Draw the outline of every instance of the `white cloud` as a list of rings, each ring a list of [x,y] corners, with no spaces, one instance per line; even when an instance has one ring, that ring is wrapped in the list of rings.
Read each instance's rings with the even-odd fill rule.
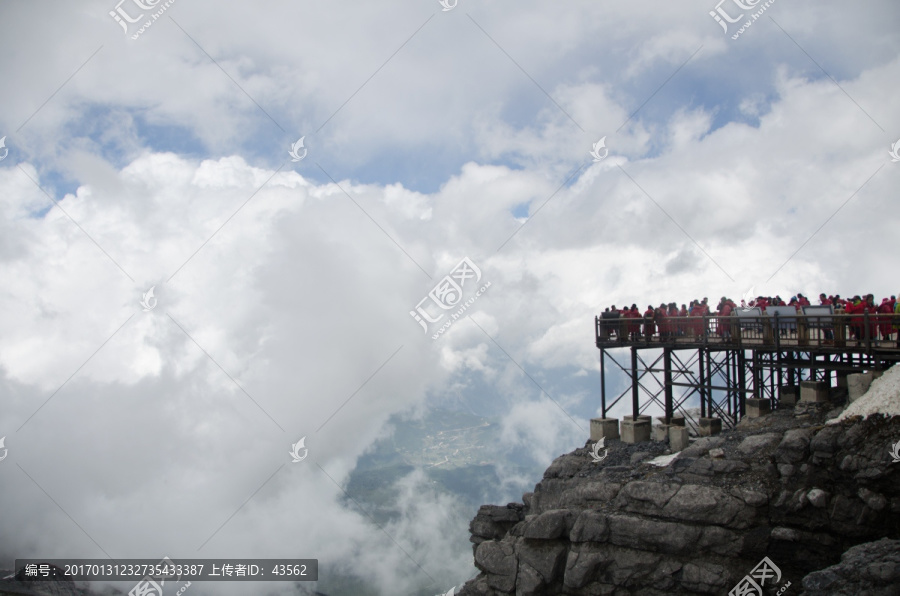
[[[105,556],[187,557],[222,525],[201,556],[309,556],[328,566],[351,560],[386,594],[424,579],[392,537],[438,581],[459,585],[471,552],[456,550],[455,503],[428,490],[418,471],[402,481],[397,506],[403,514],[383,532],[341,500],[341,485],[394,412],[422,410],[426,395],[466,387],[488,392],[475,398],[509,403],[500,447],[546,463],[588,438],[522,373],[522,368],[582,424],[597,403],[569,382],[599,383],[592,317],[608,305],[740,296],[753,284],[761,294],[896,292],[889,277],[897,218],[891,201],[897,172],[886,156],[900,126],[890,109],[900,62],[886,24],[896,7],[885,2],[868,12],[831,4],[825,9],[781,4],[773,15],[841,84],[839,89],[772,23],[758,23],[736,43],[721,38],[705,1],[687,8],[660,2],[643,7],[592,3],[462,6],[442,15],[438,6],[360,3],[340,7],[278,4],[261,19],[258,6],[178,3],[137,42],[123,37],[104,2],[39,9],[7,4],[0,11],[0,67],[9,81],[1,124],[11,153],[0,167],[0,291],[0,436],[6,435],[11,457],[0,465],[4,512],[0,540],[19,555]],[[476,263],[492,286],[442,338],[433,341],[407,313],[465,255]],[[432,19],[322,130],[314,132],[432,14]],[[282,126],[283,133],[177,26],[182,26]],[[104,48],[19,131],[21,125],[101,43]],[[301,163],[288,162],[287,147],[306,133],[311,154]],[[607,133],[610,158],[592,164],[587,150]],[[311,459],[291,465],[287,451],[304,435]],[[517,470],[504,469],[500,492],[530,481]],[[660,85],[701,42],[705,48],[661,89]],[[145,313],[137,303],[155,285],[158,307]],[[527,73],[528,77],[466,17],[466,10]],[[510,212],[525,203],[532,218],[522,226]],[[28,177],[42,185],[82,229],[52,204]],[[415,184],[397,174],[430,167]],[[562,180],[581,165],[587,166],[566,186]]]

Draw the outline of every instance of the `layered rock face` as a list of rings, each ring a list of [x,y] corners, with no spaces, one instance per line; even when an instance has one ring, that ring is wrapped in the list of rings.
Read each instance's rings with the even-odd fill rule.
[[[855,554],[851,547],[885,538],[900,539],[900,463],[894,463],[889,449],[900,439],[900,417],[875,416],[826,426],[822,406],[799,404],[796,411],[782,410],[743,423],[735,430],[696,441],[665,468],[648,464],[648,457],[665,453],[664,443],[627,444],[608,440],[609,456],[594,464],[589,444],[555,460],[533,492],[525,495],[522,504],[482,507],[470,525],[476,566],[482,572],[458,593],[463,595],[536,594],[598,595],[747,594],[833,594],[900,595],[900,540],[884,541],[871,553]],[[863,565],[868,554],[876,558],[874,565]],[[839,563],[846,550],[851,560]]]

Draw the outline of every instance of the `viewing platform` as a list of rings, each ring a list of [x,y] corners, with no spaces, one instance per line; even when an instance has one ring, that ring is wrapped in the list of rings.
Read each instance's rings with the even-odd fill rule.
[[[673,426],[683,427],[686,409],[699,405],[701,417],[686,424],[695,434],[714,432],[707,429],[733,428],[743,416],[760,416],[772,410],[793,406],[799,402],[826,402],[832,387],[847,388],[851,399],[862,383],[866,389],[873,378],[900,360],[900,314],[834,312],[831,306],[805,306],[800,313],[794,306],[768,306],[765,311],[757,307],[735,309],[731,315],[643,317],[624,317],[615,312],[595,317],[595,340],[601,356],[601,418],[592,420],[592,438],[629,436],[629,442],[651,436],[650,413],[658,414],[664,430]],[[631,383],[625,390],[611,397],[607,393],[607,370],[610,364],[627,374]],[[631,414],[624,417],[621,436],[617,419],[607,417],[609,411],[630,395]],[[622,349],[629,351],[630,362],[623,362]],[[660,430],[658,440],[668,439]]]

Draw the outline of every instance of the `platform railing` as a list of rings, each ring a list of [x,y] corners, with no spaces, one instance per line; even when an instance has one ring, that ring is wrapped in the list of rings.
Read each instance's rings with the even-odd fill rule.
[[[596,344],[599,349],[621,346],[639,346],[720,345],[735,348],[805,349],[842,350],[849,348],[856,350],[900,350],[900,314],[875,313],[847,314],[840,311],[833,314],[818,314],[784,313],[781,308],[773,314],[748,311],[740,311],[729,316],[710,315],[706,316],[618,318],[603,316],[595,317]]]

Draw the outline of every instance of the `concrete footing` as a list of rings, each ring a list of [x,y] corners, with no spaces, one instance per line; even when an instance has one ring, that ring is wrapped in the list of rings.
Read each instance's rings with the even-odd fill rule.
[[[720,418],[704,417],[699,418],[698,434],[701,436],[714,436],[721,433],[722,426],[722,422]]]
[[[746,413],[749,418],[757,418],[769,414],[771,410],[771,404],[769,399],[759,399],[755,398],[746,400]]]
[[[633,443],[649,441],[651,432],[651,421],[644,419],[639,419],[635,421],[629,417],[621,421],[621,440],[626,443]]]
[[[613,439],[620,439],[619,426],[619,422],[617,418],[593,418],[590,422],[590,441],[597,441],[602,438]]]
[[[798,401],[799,386],[794,385],[789,385],[780,387],[780,394],[778,402],[778,407],[793,407]]]
[[[669,448],[673,453],[681,451],[689,446],[689,437],[688,428],[681,426],[675,426],[673,425],[668,428],[669,434]]]
[[[821,381],[802,381],[800,394],[801,402],[822,403],[829,401],[829,383]]]

